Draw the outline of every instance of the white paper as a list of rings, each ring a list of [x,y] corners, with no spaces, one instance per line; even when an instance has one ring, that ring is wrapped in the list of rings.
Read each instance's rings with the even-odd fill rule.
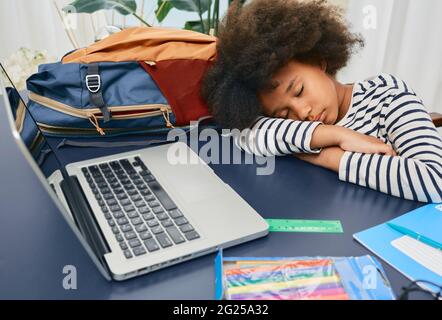
[[[442,277],[442,251],[415,239],[411,237],[407,236],[403,236],[391,242],[392,246],[394,247],[423,266],[433,272]]]

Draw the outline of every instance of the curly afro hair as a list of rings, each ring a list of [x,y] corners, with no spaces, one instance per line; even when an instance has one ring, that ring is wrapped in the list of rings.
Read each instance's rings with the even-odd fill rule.
[[[326,72],[334,77],[337,71],[346,65],[355,47],[363,47],[364,43],[360,36],[351,33],[342,18],[341,10],[337,7],[330,5],[324,0],[255,0],[243,6],[238,0],[233,2],[220,24],[217,46],[217,60],[205,75],[202,84],[201,93],[215,119],[221,127],[243,129],[250,126],[256,118],[262,114],[262,107],[258,98],[258,92],[263,89],[272,87],[270,83],[273,74],[292,60],[308,63],[326,63]]]

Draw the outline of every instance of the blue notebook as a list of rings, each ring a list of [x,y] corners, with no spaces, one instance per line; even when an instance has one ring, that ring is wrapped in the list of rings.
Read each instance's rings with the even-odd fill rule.
[[[377,255],[394,268],[411,280],[426,280],[442,286],[441,259],[440,259],[442,252],[438,246],[442,243],[442,204],[430,204],[417,209],[385,223],[355,234],[353,237],[359,242]],[[425,285],[425,288],[434,292],[438,292],[439,288],[429,285]]]

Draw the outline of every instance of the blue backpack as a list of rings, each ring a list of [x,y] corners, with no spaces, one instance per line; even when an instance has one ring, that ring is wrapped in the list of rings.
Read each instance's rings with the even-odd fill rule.
[[[28,107],[44,134],[62,137],[85,137],[110,136],[135,133],[155,133],[167,131],[173,127],[188,127],[190,122],[209,116],[208,108],[201,99],[199,94],[201,81],[205,72],[216,57],[216,38],[192,31],[175,29],[138,27],[124,30],[85,48],[68,53],[60,62],[40,65],[37,73],[28,78],[27,83],[29,101]]]

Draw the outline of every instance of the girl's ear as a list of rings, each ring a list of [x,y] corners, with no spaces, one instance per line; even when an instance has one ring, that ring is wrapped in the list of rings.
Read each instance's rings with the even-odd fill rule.
[[[321,70],[325,72],[327,69],[327,62],[324,60],[322,60],[321,63]]]

